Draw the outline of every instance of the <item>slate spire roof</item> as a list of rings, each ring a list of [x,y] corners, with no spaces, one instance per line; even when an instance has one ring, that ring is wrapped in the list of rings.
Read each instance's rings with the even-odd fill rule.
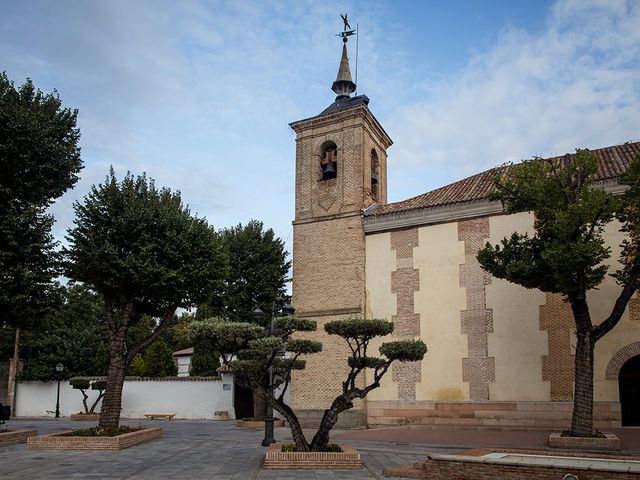
[[[336,79],[332,85],[332,90],[337,94],[336,101],[342,97],[349,97],[356,89],[356,85],[352,80],[347,54],[346,41],[344,41],[342,49],[342,54],[338,72]]]
[[[463,203],[487,199],[493,188],[495,177],[503,167],[496,167],[420,195],[401,201],[380,206],[366,216],[381,216],[394,213]],[[613,180],[626,171],[631,161],[635,156],[640,155],[640,141],[591,150],[599,157],[599,167],[595,181],[602,182]],[[550,159],[559,159],[564,156],[557,156]]]

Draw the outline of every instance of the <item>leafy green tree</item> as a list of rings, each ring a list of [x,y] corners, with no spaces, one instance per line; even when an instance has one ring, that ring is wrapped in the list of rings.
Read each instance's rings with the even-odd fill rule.
[[[198,318],[222,317],[232,321],[255,322],[253,311],[259,307],[264,314],[263,319],[267,321],[280,310],[287,299],[285,289],[291,262],[287,260],[288,253],[284,248],[284,242],[276,237],[272,229],[265,230],[262,222],[252,219],[246,226],[241,225],[221,231],[221,238],[229,256],[229,267],[224,282],[224,290],[217,295],[211,295],[206,303],[200,305],[197,314]]]
[[[92,369],[95,375],[104,376],[106,375],[109,363],[109,352],[106,340],[101,340],[98,344],[96,349],[95,354],[92,360]]]
[[[141,377],[145,376],[145,368],[146,368],[143,355],[141,353],[137,353],[134,357],[128,367],[127,375],[132,376],[137,376]]]
[[[220,366],[220,354],[214,345],[204,340],[194,342],[194,351],[191,359],[190,376],[217,376],[218,374],[217,370]]]
[[[593,183],[598,167],[598,158],[587,150],[577,150],[575,155],[566,156],[561,159],[532,159],[517,165],[509,165],[495,181],[496,188],[490,199],[501,201],[506,214],[530,211],[535,214],[534,235],[516,233],[494,246],[488,243],[478,254],[478,259],[483,268],[496,277],[530,288],[560,294],[571,307],[576,327],[576,336],[574,405],[570,432],[571,436],[589,436],[593,434],[593,368],[595,344],[618,323],[630,299],[638,286],[640,273],[640,157],[633,161],[627,173],[620,178],[621,182],[630,188],[618,198]],[[587,300],[587,292],[597,287],[605,278],[609,267],[603,262],[610,257],[610,250],[605,244],[603,236],[604,226],[616,217],[621,223],[621,230],[627,234],[620,259],[621,268],[613,274],[621,286],[619,295],[608,316],[596,322],[592,320]]]
[[[328,445],[330,431],[337,422],[339,414],[353,407],[353,401],[358,398],[365,398],[370,391],[380,386],[380,381],[394,361],[422,361],[427,350],[426,345],[420,340],[404,340],[383,343],[379,349],[381,357],[369,356],[368,349],[372,339],[389,335],[393,330],[393,323],[384,320],[374,319],[364,320],[356,319],[328,322],[324,330],[329,334],[338,336],[347,342],[351,354],[347,359],[349,371],[342,385],[342,391],[325,411],[317,431],[311,442],[307,441],[295,412],[283,401],[291,380],[291,372],[295,369],[304,369],[305,363],[301,356],[320,352],[323,344],[312,340],[293,338],[295,332],[310,332],[316,330],[316,322],[290,317],[281,317],[274,320],[274,335],[265,335],[264,330],[254,324],[209,320],[194,322],[191,327],[192,337],[204,338],[216,345],[218,350],[236,357],[229,365],[239,383],[251,389],[258,394],[287,420],[298,451],[325,451]],[[365,383],[364,372],[369,368],[371,375],[369,383]],[[274,382],[270,384],[268,372],[272,368],[274,375]],[[284,350],[288,355],[282,357]]]
[[[56,92],[45,94],[35,88],[30,78],[19,89],[2,73],[0,79],[0,325],[15,327],[15,357],[18,351],[20,328],[27,328],[41,319],[44,313],[59,300],[56,278],[59,273],[56,243],[50,234],[54,218],[46,212],[47,207],[78,181],[77,174],[82,167],[78,142],[81,135],[76,127],[77,110],[64,109]]]
[[[150,377],[156,377],[177,376],[177,366],[172,356],[172,351],[165,340],[161,336],[143,352],[143,363],[144,365],[143,376]]]
[[[63,288],[63,301],[59,306],[51,310],[44,318],[39,328],[31,333],[23,343],[26,361],[24,370],[20,375],[21,379],[48,381],[56,376],[55,365],[60,362],[66,367],[63,373],[65,378],[80,376],[100,375],[100,371],[95,369],[93,362],[98,345],[107,338],[104,320],[104,304],[101,298],[81,283]]]
[[[159,189],[144,175],[134,178],[130,173],[119,183],[112,168],[104,183],[93,187],[82,204],[77,202],[74,206],[76,214],[75,225],[68,233],[69,246],[65,251],[67,262],[67,274],[70,278],[84,282],[103,296],[106,309],[105,319],[110,340],[110,349],[106,391],[102,406],[99,425],[103,427],[113,427],[119,424],[123,383],[127,368],[137,354],[153,343],[174,321],[177,308],[189,308],[201,302],[213,291],[219,288],[226,269],[226,257],[215,230],[202,219],[196,217],[183,205],[179,194],[165,188]],[[127,342],[127,334],[133,322],[146,315],[154,320],[151,332],[142,339],[133,343]]]
[[[189,348],[192,346],[188,331],[190,323],[196,319],[195,314],[186,312],[184,312],[177,318],[177,323],[170,328],[171,345],[174,351]]]

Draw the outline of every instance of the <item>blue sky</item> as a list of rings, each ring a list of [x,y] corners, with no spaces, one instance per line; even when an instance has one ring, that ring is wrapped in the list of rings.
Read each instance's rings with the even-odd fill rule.
[[[78,108],[84,169],[79,184],[54,205],[56,238],[62,239],[73,218],[72,201],[82,199],[92,184],[102,181],[112,164],[118,175],[147,172],[159,185],[181,190],[184,201],[218,229],[259,218],[290,246],[292,233],[295,141],[288,123],[318,114],[335,99],[330,88],[337,72],[341,46],[339,13],[348,12],[352,25],[359,24],[358,93],[370,96],[370,108],[395,142],[389,151],[389,201],[399,201],[510,160],[567,153],[578,147],[598,148],[640,138],[640,2],[634,0],[404,1],[305,1],[216,0],[160,1],[0,0],[0,67],[18,85],[29,76],[42,91],[57,90],[66,107]],[[354,42],[349,42],[352,72],[355,68]]]

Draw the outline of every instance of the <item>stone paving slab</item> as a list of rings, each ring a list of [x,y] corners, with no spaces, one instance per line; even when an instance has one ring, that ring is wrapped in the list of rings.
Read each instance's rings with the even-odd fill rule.
[[[23,445],[0,447],[0,480],[51,480],[84,479],[115,480],[317,480],[358,480],[383,479],[383,469],[422,461],[429,455],[458,453],[462,448],[474,448],[503,446],[536,448],[541,449],[543,439],[550,432],[509,432],[493,431],[477,432],[446,429],[436,430],[422,430],[407,428],[395,428],[380,430],[338,431],[332,434],[332,440],[350,443],[360,451],[366,468],[359,470],[296,470],[290,471],[261,469],[265,449],[260,445],[264,432],[237,428],[234,421],[190,421],[174,419],[170,421],[124,420],[123,424],[132,425],[162,426],[163,438],[118,452],[29,450]],[[22,419],[10,421],[10,428],[36,428],[42,434],[94,425],[96,422],[72,422],[66,419]],[[617,435],[622,437],[624,453],[636,453],[640,444],[640,429],[622,429]],[[290,441],[290,431],[286,428],[276,428],[275,437],[280,441]]]
[[[362,442],[361,453],[367,468],[360,470],[297,470],[287,471],[261,469],[265,448],[260,445],[264,432],[237,428],[234,421],[185,421],[177,420],[165,421],[123,420],[122,424],[136,426],[140,424],[163,427],[163,438],[117,452],[93,451],[29,450],[23,445],[8,446],[0,449],[0,479],[5,480],[52,480],[75,479],[120,480],[262,480],[361,480],[380,479],[384,468],[421,460],[428,453],[424,446],[401,446],[387,445],[376,442]],[[37,428],[41,434],[94,425],[95,422],[72,422],[66,419],[26,419],[10,421],[12,428]],[[290,431],[286,428],[277,428],[275,437],[283,441],[290,440]]]

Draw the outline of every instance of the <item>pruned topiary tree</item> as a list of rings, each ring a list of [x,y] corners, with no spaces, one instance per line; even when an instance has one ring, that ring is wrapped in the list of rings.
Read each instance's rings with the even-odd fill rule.
[[[75,389],[80,390],[83,396],[84,413],[89,414],[95,413],[95,408],[103,397],[106,386],[106,381],[103,379],[94,380],[93,383],[88,377],[74,377],[69,380],[70,385]],[[88,396],[85,391],[90,389],[99,391],[99,395],[89,409],[87,404]]]
[[[428,349],[422,340],[405,340],[386,342],[380,346],[379,353],[383,356],[370,356],[369,344],[374,338],[388,336],[393,330],[393,323],[379,319],[351,319],[329,322],[324,327],[327,333],[338,336],[345,340],[351,353],[346,360],[349,368],[346,378],[342,383],[342,390],[325,411],[319,426],[310,443],[306,438],[296,414],[285,401],[285,395],[291,381],[291,374],[294,369],[304,369],[305,363],[301,356],[320,352],[323,346],[320,342],[307,339],[293,338],[294,333],[316,331],[316,321],[289,317],[274,319],[274,332],[271,336],[253,324],[218,321],[197,321],[191,325],[191,337],[205,337],[215,344],[220,352],[234,355],[235,359],[227,362],[240,384],[252,389],[285,418],[290,426],[297,451],[323,451],[328,447],[330,430],[335,426],[339,414],[352,408],[354,399],[363,398],[372,390],[380,386],[380,381],[394,361],[421,361]],[[274,381],[270,384],[268,372],[272,368]],[[371,376],[364,377],[365,369],[370,369]]]

